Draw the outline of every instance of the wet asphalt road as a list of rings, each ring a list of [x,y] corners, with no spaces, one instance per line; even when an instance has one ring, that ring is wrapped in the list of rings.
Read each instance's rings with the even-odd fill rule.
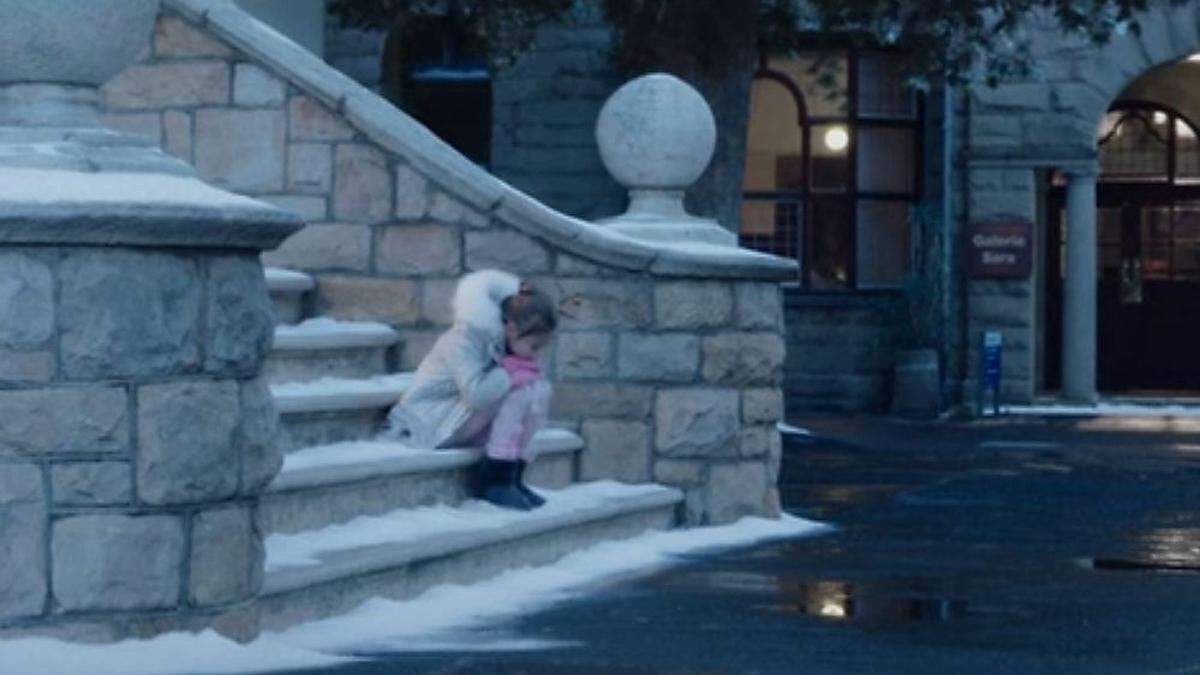
[[[693,559],[656,575],[601,587],[585,597],[498,628],[510,634],[572,645],[541,651],[397,654],[325,672],[352,675],[392,673],[738,673],[1088,673],[1200,673],[1200,426],[1186,424],[1027,422],[919,425],[873,420],[818,418],[792,421],[817,433],[816,439],[789,438],[781,483],[789,511],[837,525],[836,533]]]

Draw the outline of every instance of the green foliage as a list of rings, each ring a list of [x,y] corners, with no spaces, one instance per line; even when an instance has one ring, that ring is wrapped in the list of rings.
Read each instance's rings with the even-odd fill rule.
[[[573,0],[331,0],[327,9],[345,26],[364,28],[397,30],[396,42],[402,46],[449,36],[457,43],[445,45],[446,50],[481,56],[492,69],[501,69],[509,65],[530,43],[538,26],[548,20],[564,16],[572,8]],[[404,60],[412,56],[401,49],[400,57]]]
[[[1106,43],[1116,35],[1140,30],[1134,14],[1148,7],[1148,0],[805,0],[777,0],[781,5],[803,5],[811,10],[803,15],[798,9],[786,15],[799,25],[826,32],[846,33],[877,45],[905,45],[910,68],[917,83],[941,76],[957,82],[981,79],[993,87],[1002,80],[1036,74],[1036,63],[1031,54],[1030,26],[1041,27],[1056,22],[1065,37],[1098,45]],[[782,47],[795,38],[785,31],[778,41]],[[1176,5],[1185,0],[1169,0]]]
[[[904,45],[914,83],[921,84],[947,77],[953,81],[982,80],[992,85],[1009,78],[1035,74],[1028,25],[1056,21],[1065,36],[1099,45],[1122,33],[1138,31],[1135,13],[1146,8],[1151,0],[589,0],[602,8],[618,34],[617,64],[631,72],[649,70],[663,63],[679,63],[697,73],[717,76],[739,60],[726,57],[754,44],[771,53],[787,53],[809,45],[823,36],[836,35],[864,45]],[[487,48],[493,67],[503,67],[528,46],[537,24],[569,15],[573,0],[331,0],[330,9],[346,25],[381,28],[396,25],[416,39],[428,26],[429,17],[452,17]]]

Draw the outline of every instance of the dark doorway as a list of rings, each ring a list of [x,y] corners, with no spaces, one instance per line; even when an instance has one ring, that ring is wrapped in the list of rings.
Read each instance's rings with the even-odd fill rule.
[[[1109,114],[1100,140],[1101,174],[1097,190],[1098,289],[1097,339],[1098,355],[1097,374],[1099,390],[1106,393],[1169,394],[1200,391],[1200,153],[1194,127],[1174,111],[1138,103],[1122,103]],[[1062,332],[1063,271],[1065,258],[1065,187],[1057,176],[1049,192],[1047,221],[1045,389],[1060,389],[1063,350],[1071,347]]]

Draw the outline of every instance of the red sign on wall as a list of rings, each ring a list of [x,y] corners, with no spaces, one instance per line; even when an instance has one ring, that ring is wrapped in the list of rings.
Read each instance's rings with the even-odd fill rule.
[[[1032,271],[1033,229],[1031,222],[1003,222],[978,224],[971,230],[967,240],[968,261],[971,277],[976,279],[993,278],[1027,278]]]

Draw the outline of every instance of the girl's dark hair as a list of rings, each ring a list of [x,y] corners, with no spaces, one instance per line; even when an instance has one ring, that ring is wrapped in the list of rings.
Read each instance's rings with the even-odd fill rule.
[[[554,305],[547,296],[526,281],[522,281],[518,293],[503,300],[501,304],[502,317],[505,322],[512,321],[515,325],[520,336],[538,333],[551,333],[557,328],[557,313]]]

